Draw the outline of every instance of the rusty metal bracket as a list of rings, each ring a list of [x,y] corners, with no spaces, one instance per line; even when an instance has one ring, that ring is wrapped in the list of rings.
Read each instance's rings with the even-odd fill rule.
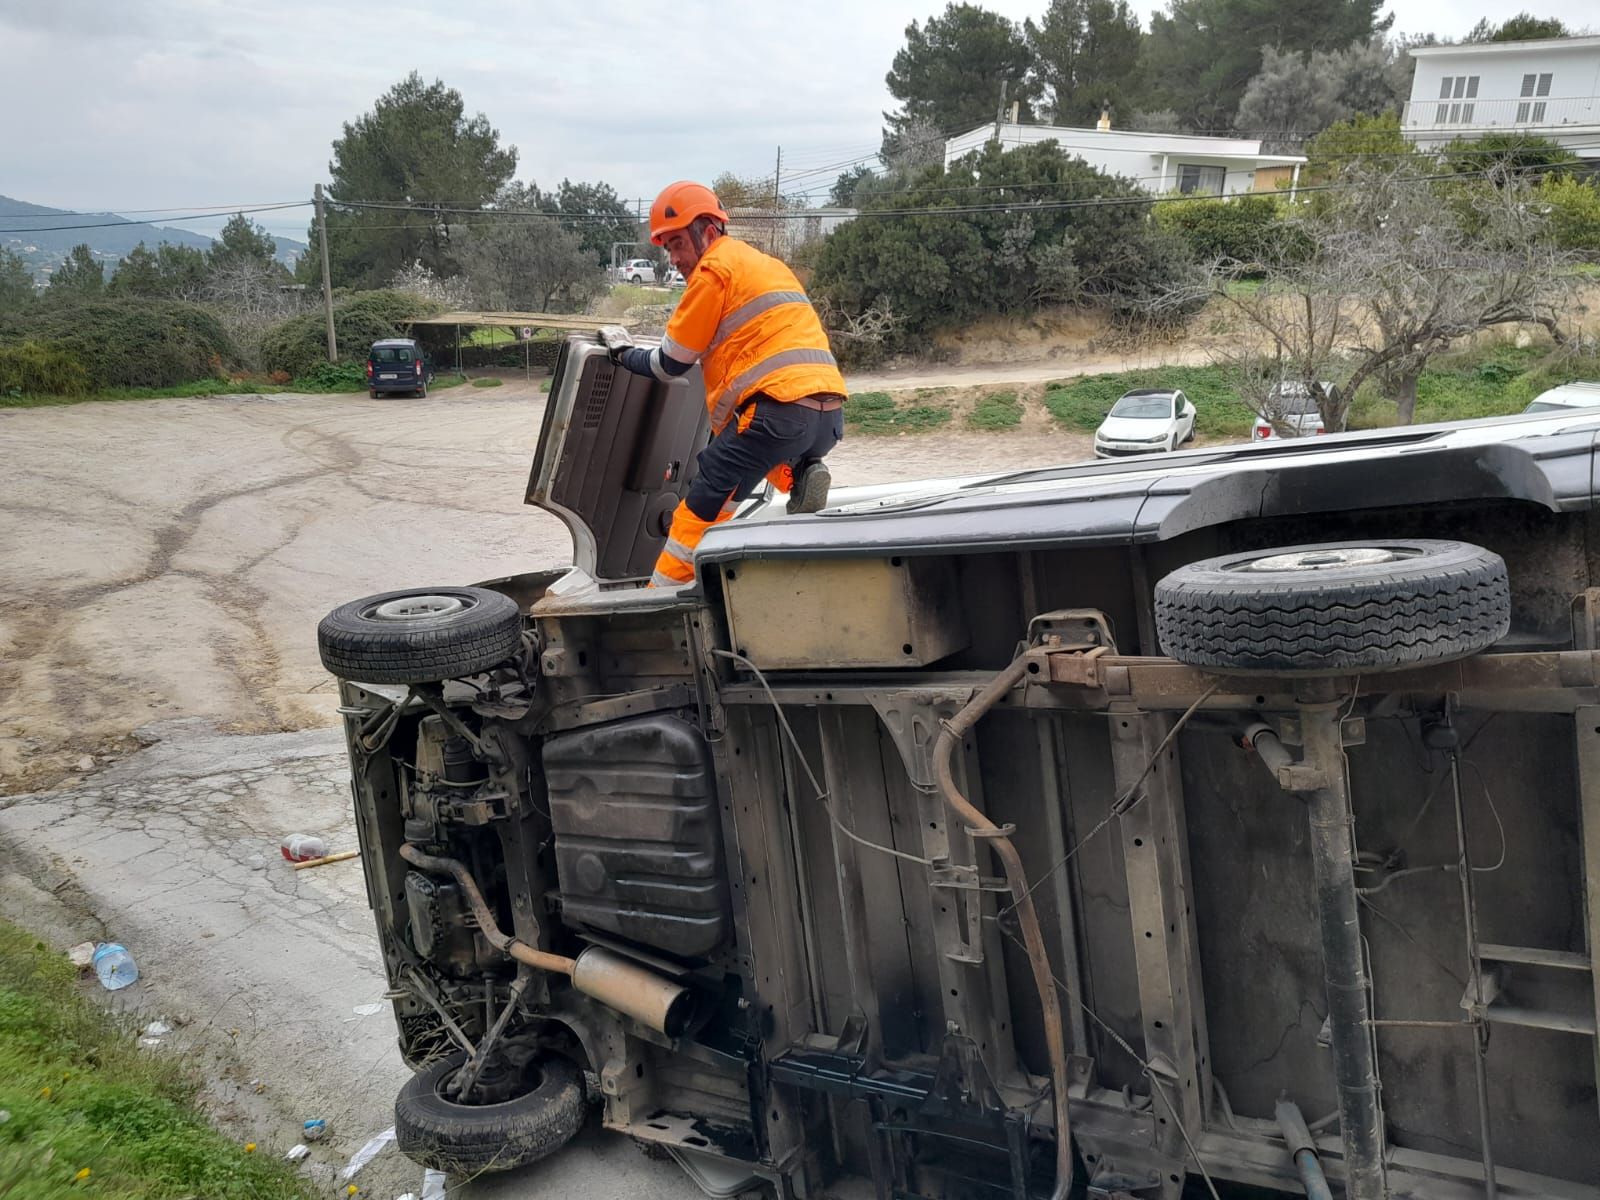
[[[1055,651],[1078,651],[1098,648],[1105,652],[1116,654],[1116,644],[1109,619],[1100,610],[1081,608],[1056,610],[1037,615],[1029,622],[1027,640],[1030,647]]]

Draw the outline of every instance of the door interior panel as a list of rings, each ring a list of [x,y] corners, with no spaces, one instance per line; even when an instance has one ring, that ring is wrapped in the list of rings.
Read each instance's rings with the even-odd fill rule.
[[[570,527],[581,552],[586,530],[594,549],[594,565],[578,561],[604,583],[648,578],[665,539],[673,511],[695,477],[696,456],[710,435],[700,367],[669,383],[633,374],[612,363],[603,346],[575,337],[562,348],[526,500],[557,513]],[[557,456],[553,471],[545,465],[550,454]]]

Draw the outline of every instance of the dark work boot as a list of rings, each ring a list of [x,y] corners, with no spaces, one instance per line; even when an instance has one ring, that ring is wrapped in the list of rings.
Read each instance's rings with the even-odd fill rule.
[[[819,458],[802,463],[795,473],[795,481],[789,495],[787,510],[789,514],[815,513],[826,507],[831,480],[831,472]]]

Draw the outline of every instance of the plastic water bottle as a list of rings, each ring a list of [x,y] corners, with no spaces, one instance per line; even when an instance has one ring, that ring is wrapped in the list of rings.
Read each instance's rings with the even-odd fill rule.
[[[328,852],[327,843],[321,838],[315,835],[293,834],[284,838],[281,843],[281,852],[284,858],[291,862],[302,862],[326,856]]]
[[[92,964],[102,986],[108,990],[118,990],[135,982],[138,978],[138,968],[132,956],[122,945],[114,943],[102,943],[97,946],[92,959]]]

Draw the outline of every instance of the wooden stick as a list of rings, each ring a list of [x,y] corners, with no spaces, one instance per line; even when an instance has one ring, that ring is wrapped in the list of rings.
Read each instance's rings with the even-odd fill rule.
[[[358,850],[349,850],[290,864],[296,871],[355,858],[360,854]]]

